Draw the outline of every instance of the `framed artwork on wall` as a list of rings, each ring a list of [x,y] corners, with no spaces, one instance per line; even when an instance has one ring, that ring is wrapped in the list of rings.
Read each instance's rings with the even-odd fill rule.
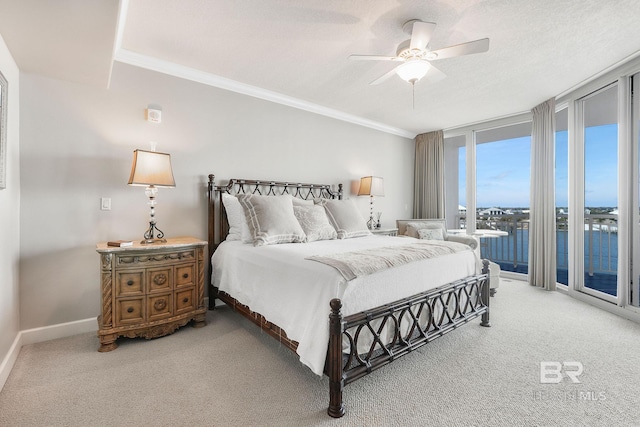
[[[8,96],[7,98],[8,85],[7,81],[3,74],[0,71],[0,189],[6,188],[7,149],[7,124]]]

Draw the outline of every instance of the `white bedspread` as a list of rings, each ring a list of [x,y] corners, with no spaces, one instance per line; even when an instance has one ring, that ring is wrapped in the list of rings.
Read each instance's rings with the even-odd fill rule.
[[[227,293],[285,330],[289,338],[299,343],[297,351],[301,362],[309,367],[315,374],[322,375],[327,351],[329,332],[328,316],[330,312],[329,301],[333,298],[341,298],[343,305],[342,312],[345,316],[387,303],[479,273],[481,269],[477,256],[472,249],[436,258],[427,259],[385,270],[347,282],[336,269],[324,264],[304,259],[310,256],[332,254],[373,248],[381,246],[406,245],[408,237],[370,236],[350,239],[284,244],[255,247],[238,241],[223,242],[214,253],[212,278],[214,286]]]

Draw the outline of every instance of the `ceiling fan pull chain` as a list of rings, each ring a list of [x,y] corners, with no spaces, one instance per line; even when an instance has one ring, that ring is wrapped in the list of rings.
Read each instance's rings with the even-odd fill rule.
[[[412,109],[415,109],[415,81],[416,80],[412,81]]]

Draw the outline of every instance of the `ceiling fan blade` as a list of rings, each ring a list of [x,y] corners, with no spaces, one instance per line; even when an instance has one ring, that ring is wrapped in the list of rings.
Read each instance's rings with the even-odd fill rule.
[[[440,81],[446,78],[446,74],[441,71],[435,67],[431,63],[426,75],[420,80],[426,80],[431,83],[435,83]]]
[[[413,27],[411,35],[410,49],[413,50],[413,49],[424,50],[427,46],[431,38],[433,32],[436,26],[436,23],[417,21],[413,23]]]
[[[466,55],[485,52],[489,50],[489,39],[487,38],[477,40],[436,50],[428,54],[434,58],[429,57],[428,60],[434,60]]]
[[[393,61],[402,61],[403,59],[398,57],[394,57],[377,55],[350,55],[348,58],[352,60],[371,60],[376,61],[374,60]]]
[[[390,77],[397,73],[396,72],[396,71],[399,66],[394,68],[380,77],[370,82],[370,85],[376,85],[381,83],[386,80]]]

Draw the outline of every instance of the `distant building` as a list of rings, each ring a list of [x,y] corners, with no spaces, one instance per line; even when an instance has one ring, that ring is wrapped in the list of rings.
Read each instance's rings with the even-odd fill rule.
[[[505,211],[499,208],[493,207],[491,208],[485,209],[478,212],[478,215],[483,216],[496,216],[505,215],[506,213]]]

